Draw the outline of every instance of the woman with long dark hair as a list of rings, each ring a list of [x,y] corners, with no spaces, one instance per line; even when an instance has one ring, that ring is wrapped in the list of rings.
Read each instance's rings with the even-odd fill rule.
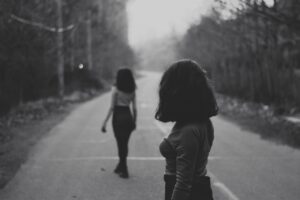
[[[124,68],[117,71],[116,83],[116,87],[113,91],[112,96],[111,105],[102,127],[102,132],[106,132],[106,125],[111,115],[113,115],[112,124],[114,133],[117,143],[119,159],[119,163],[115,169],[114,172],[118,174],[123,178],[127,178],[129,177],[127,165],[128,145],[129,139],[132,132],[136,127],[137,112],[136,105],[136,93],[135,95],[136,86],[134,78],[132,73],[130,69]],[[130,106],[133,108],[131,112]]]
[[[195,61],[189,60],[180,60],[169,67],[161,79],[159,91],[159,101],[158,108],[155,115],[156,119],[163,122],[176,122],[170,134],[160,143],[160,151],[166,160],[166,165],[164,178],[165,182],[165,200],[213,200],[210,179],[207,175],[206,167],[209,153],[213,143],[214,135],[213,126],[210,117],[217,115],[218,109],[213,91],[210,86],[205,71]]]

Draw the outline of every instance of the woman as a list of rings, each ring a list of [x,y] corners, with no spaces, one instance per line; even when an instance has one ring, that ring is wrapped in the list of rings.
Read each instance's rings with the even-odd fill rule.
[[[207,77],[204,70],[194,61],[190,60],[181,60],[170,66],[164,74],[160,82],[159,95],[159,101],[158,108],[154,118],[163,122],[176,122],[170,134],[160,143],[160,151],[166,160],[166,165],[164,178],[165,182],[165,200],[213,200],[210,179],[207,175],[206,167],[209,153],[214,139],[213,126],[210,120],[211,117],[217,114],[218,109],[212,89],[209,85]]]
[[[120,177],[125,178],[129,177],[127,165],[128,145],[129,140],[131,133],[136,127],[137,112],[136,105],[136,97],[135,93],[136,87],[135,81],[132,73],[130,69],[125,68],[121,69],[117,72],[116,87],[113,91],[112,96],[111,105],[102,127],[102,132],[106,132],[106,128],[107,122],[112,114],[113,114],[112,124],[114,133],[117,143],[119,159],[119,162],[117,166],[114,171],[115,173],[119,174]],[[131,113],[130,106],[132,104],[132,111]]]

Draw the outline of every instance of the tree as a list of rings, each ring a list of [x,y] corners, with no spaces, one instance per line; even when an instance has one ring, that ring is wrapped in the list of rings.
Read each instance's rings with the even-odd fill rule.
[[[126,26],[127,26],[126,17],[115,14],[118,13],[126,13],[125,7],[126,1],[110,0],[37,0],[33,1],[19,0],[1,0],[0,6],[0,114],[6,112],[13,106],[25,102],[53,95],[62,94],[65,83],[65,92],[70,92],[74,89],[79,89],[74,86],[70,87],[71,81],[69,81],[70,77],[75,81],[76,77],[72,74],[79,72],[77,66],[81,63],[87,66],[88,62],[88,57],[92,57],[93,68],[87,73],[98,79],[106,74],[112,76],[117,67],[124,65],[129,65],[133,64],[134,56],[126,38],[127,31]],[[91,39],[87,40],[87,20],[91,22],[90,31]],[[88,45],[89,47],[91,53],[86,54]],[[61,10],[61,15],[56,12]],[[61,6],[56,4],[61,2]]]
[[[241,4],[235,9],[231,9],[231,17],[223,18],[222,11],[227,8],[224,3],[212,10],[211,14],[203,18],[201,23],[192,26],[185,35],[180,45],[180,54],[186,57],[194,58],[207,67],[209,72],[215,80],[216,89],[221,92],[264,103],[273,103],[295,105],[299,106],[300,98],[299,90],[300,86],[299,76],[297,77],[295,71],[299,66],[300,47],[299,43],[300,33],[299,29],[300,11],[300,2],[292,0],[286,1],[276,1],[273,6],[268,7],[264,1],[251,0],[240,0]]]

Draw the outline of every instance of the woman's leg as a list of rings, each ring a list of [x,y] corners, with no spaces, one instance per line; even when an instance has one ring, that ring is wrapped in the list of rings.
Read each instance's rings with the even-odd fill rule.
[[[124,131],[120,136],[120,144],[119,149],[120,165],[121,171],[125,174],[123,175],[128,176],[127,160],[128,152],[128,145],[131,132],[132,131]]]
[[[116,173],[120,173],[121,171],[121,155],[122,157],[121,148],[122,144],[121,146],[121,140],[118,135],[120,135],[115,133],[115,136],[117,145],[119,160],[119,162],[116,167],[114,171]]]
[[[118,173],[122,173],[124,176],[122,177],[128,177],[127,163],[128,149],[128,144],[129,140],[132,130],[132,117],[129,108],[122,108],[121,110],[116,108],[113,117],[113,126],[115,137],[117,141],[119,159],[119,163],[115,171]]]

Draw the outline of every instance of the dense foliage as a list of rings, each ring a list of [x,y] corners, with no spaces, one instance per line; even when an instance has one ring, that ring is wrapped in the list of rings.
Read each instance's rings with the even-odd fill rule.
[[[265,1],[251,0],[240,0],[241,5],[234,9],[227,10],[225,1],[219,3],[212,11],[210,15],[203,18],[199,24],[195,24],[189,29],[180,45],[180,55],[196,59],[206,67],[213,78],[217,90],[224,93],[259,102],[285,105],[300,106],[300,78],[299,74],[300,66],[300,1],[296,0],[280,0],[274,1],[274,5],[266,5]],[[224,18],[224,13],[228,14]],[[230,11],[230,17],[227,16]]]
[[[126,1],[111,0],[36,0],[32,1],[22,0],[0,0],[0,7],[0,114],[8,111],[13,105],[51,95],[57,94],[58,86],[58,74],[57,65],[59,56],[63,56],[64,60],[64,78],[67,92],[77,88],[69,85],[76,81],[79,76],[86,76],[97,80],[100,76],[109,78],[120,65],[132,65],[134,56],[130,48],[127,43],[127,32]],[[63,55],[57,55],[58,46],[57,41],[58,1],[62,2],[61,3],[63,29]],[[91,22],[91,55],[93,66],[89,66],[88,35],[88,22]],[[78,66],[80,65],[87,68],[79,69]]]

